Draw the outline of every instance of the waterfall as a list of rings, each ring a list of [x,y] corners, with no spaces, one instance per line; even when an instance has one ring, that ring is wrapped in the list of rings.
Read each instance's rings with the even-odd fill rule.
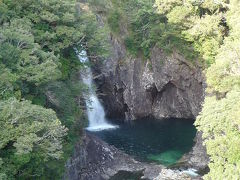
[[[100,102],[99,102],[98,98],[94,89],[93,82],[93,78],[91,68],[89,68],[86,64],[85,66],[85,73],[82,73],[81,77],[85,85],[87,85],[89,93],[86,99],[87,112],[89,123],[89,127],[88,125],[87,130],[92,131],[101,131],[101,130],[117,128],[117,126],[115,126],[107,122],[105,118],[105,114],[104,109]],[[87,54],[85,50],[83,50],[79,53],[80,52],[77,52],[79,60],[83,63],[88,63],[89,61]]]

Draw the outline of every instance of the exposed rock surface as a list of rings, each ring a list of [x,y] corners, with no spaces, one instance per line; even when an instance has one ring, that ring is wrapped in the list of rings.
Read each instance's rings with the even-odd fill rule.
[[[71,159],[67,162],[66,167],[66,173],[64,179],[77,180],[101,180],[108,179],[112,176],[114,176],[117,172],[122,171],[134,172],[138,171],[142,171],[144,178],[152,179],[157,176],[162,171],[163,166],[152,164],[142,163],[135,160],[129,156],[114,147],[109,145],[98,138],[92,135],[87,133],[83,139],[82,143],[80,143],[75,147],[75,151]]]
[[[191,180],[192,178],[185,174],[179,171],[175,171],[170,169],[163,169],[159,175],[159,177],[158,175],[155,179],[154,177],[154,180]]]
[[[96,64],[94,67],[99,93],[104,95],[100,97],[103,101],[105,108],[108,117],[112,118],[119,117],[124,117],[127,119],[135,119],[150,116],[157,118],[167,118],[171,117],[178,118],[193,118],[197,116],[201,109],[201,103],[204,97],[204,79],[201,72],[201,69],[194,66],[177,53],[168,56],[160,49],[156,47],[152,49],[150,60],[142,60],[144,59],[139,57],[137,58],[129,57],[123,44],[116,38],[111,38],[112,48],[112,56],[107,60],[101,63]]]
[[[184,162],[189,166],[199,170],[201,175],[207,173],[208,169],[207,164],[208,166],[209,160],[209,158],[206,152],[206,148],[203,144],[202,133],[200,132],[198,132],[195,138],[196,143],[195,144],[191,151],[187,154],[182,157],[180,161]]]

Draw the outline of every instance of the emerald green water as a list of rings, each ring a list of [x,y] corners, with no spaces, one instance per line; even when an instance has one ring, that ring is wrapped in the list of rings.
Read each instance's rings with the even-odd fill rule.
[[[121,124],[119,124],[119,128],[112,130],[106,130],[93,133],[96,135],[111,145],[112,145],[130,155],[134,156],[138,161],[156,162],[167,166],[176,163],[182,156],[184,154],[190,151],[193,145],[193,140],[196,134],[196,130],[193,124],[193,120],[183,119],[173,119],[157,120],[148,118],[150,119],[143,119],[129,122]]]

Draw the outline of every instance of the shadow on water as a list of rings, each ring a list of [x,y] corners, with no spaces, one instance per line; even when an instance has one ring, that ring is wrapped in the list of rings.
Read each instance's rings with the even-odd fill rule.
[[[113,145],[117,148],[132,156],[136,159],[140,161],[149,162],[154,162],[168,166],[173,164],[180,159],[182,155],[190,151],[193,145],[196,132],[196,130],[193,124],[194,120],[184,119],[172,119],[158,120],[150,118],[128,122],[120,123],[118,129],[110,130],[106,130],[93,133],[111,145]]]

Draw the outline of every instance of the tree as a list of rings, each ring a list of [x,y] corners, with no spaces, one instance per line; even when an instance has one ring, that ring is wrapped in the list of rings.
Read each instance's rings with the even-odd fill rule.
[[[224,34],[227,29],[223,22],[223,14],[225,10],[225,5],[217,2],[215,4],[212,0],[200,1],[184,1],[174,0],[168,1],[160,0],[156,0],[155,6],[160,14],[165,14],[168,19],[168,23],[175,25],[177,25],[177,29],[180,29],[181,38],[185,39],[186,41],[191,42],[193,47],[194,47],[194,51],[198,52],[208,66],[213,63],[218,50],[223,40]]]
[[[4,66],[0,64],[0,80],[1,78],[0,85],[0,100],[2,99],[6,99],[10,97],[14,96],[14,85],[16,84],[16,80],[18,79],[17,75],[12,73],[9,69],[4,67]]]
[[[225,16],[226,22],[230,29],[229,36],[225,38],[224,42],[217,53],[215,61],[207,70],[206,74],[208,87],[207,90],[213,97],[206,97],[203,105],[203,109],[201,113],[198,117],[196,123],[198,130],[203,132],[204,141],[206,145],[207,152],[210,156],[210,161],[209,165],[210,171],[203,179],[238,179],[240,175],[240,139],[240,118],[239,120],[240,114],[240,63],[240,35],[239,30],[240,24],[238,20],[240,13],[239,9],[240,3],[236,0],[232,0],[228,7],[229,9]]]
[[[12,19],[10,23],[5,23],[0,30],[0,39],[1,43],[0,48],[1,49],[5,50],[0,52],[0,58],[2,63],[9,68],[16,71],[18,73],[21,80],[26,80],[27,82],[34,83],[37,85],[51,81],[56,79],[61,76],[60,72],[58,69],[59,63],[57,62],[58,58],[54,54],[50,52],[44,52],[38,44],[34,42],[34,36],[31,32],[31,28],[32,24],[28,19]],[[9,46],[11,54],[5,49]],[[11,57],[14,56],[14,58]]]
[[[196,122],[198,130],[203,132],[203,137],[205,140],[207,152],[210,156],[210,161],[209,165],[210,171],[203,179],[238,179],[240,172],[240,122],[240,113],[239,109],[240,105],[240,90],[235,90],[228,93],[226,97],[220,100],[217,100],[216,97],[206,97],[204,104],[203,109]]]
[[[61,158],[62,150],[62,142],[63,138],[66,134],[67,130],[61,123],[58,119],[54,111],[36,105],[32,105],[30,101],[23,100],[23,101],[16,100],[15,98],[11,98],[0,102],[0,150],[1,162],[4,167],[0,168],[1,172],[4,172],[7,176],[12,176],[17,174],[19,169],[23,167],[26,163],[32,163],[33,160],[37,160],[42,159],[43,161],[47,161],[52,158],[57,159]],[[9,153],[3,152],[5,151]]]

